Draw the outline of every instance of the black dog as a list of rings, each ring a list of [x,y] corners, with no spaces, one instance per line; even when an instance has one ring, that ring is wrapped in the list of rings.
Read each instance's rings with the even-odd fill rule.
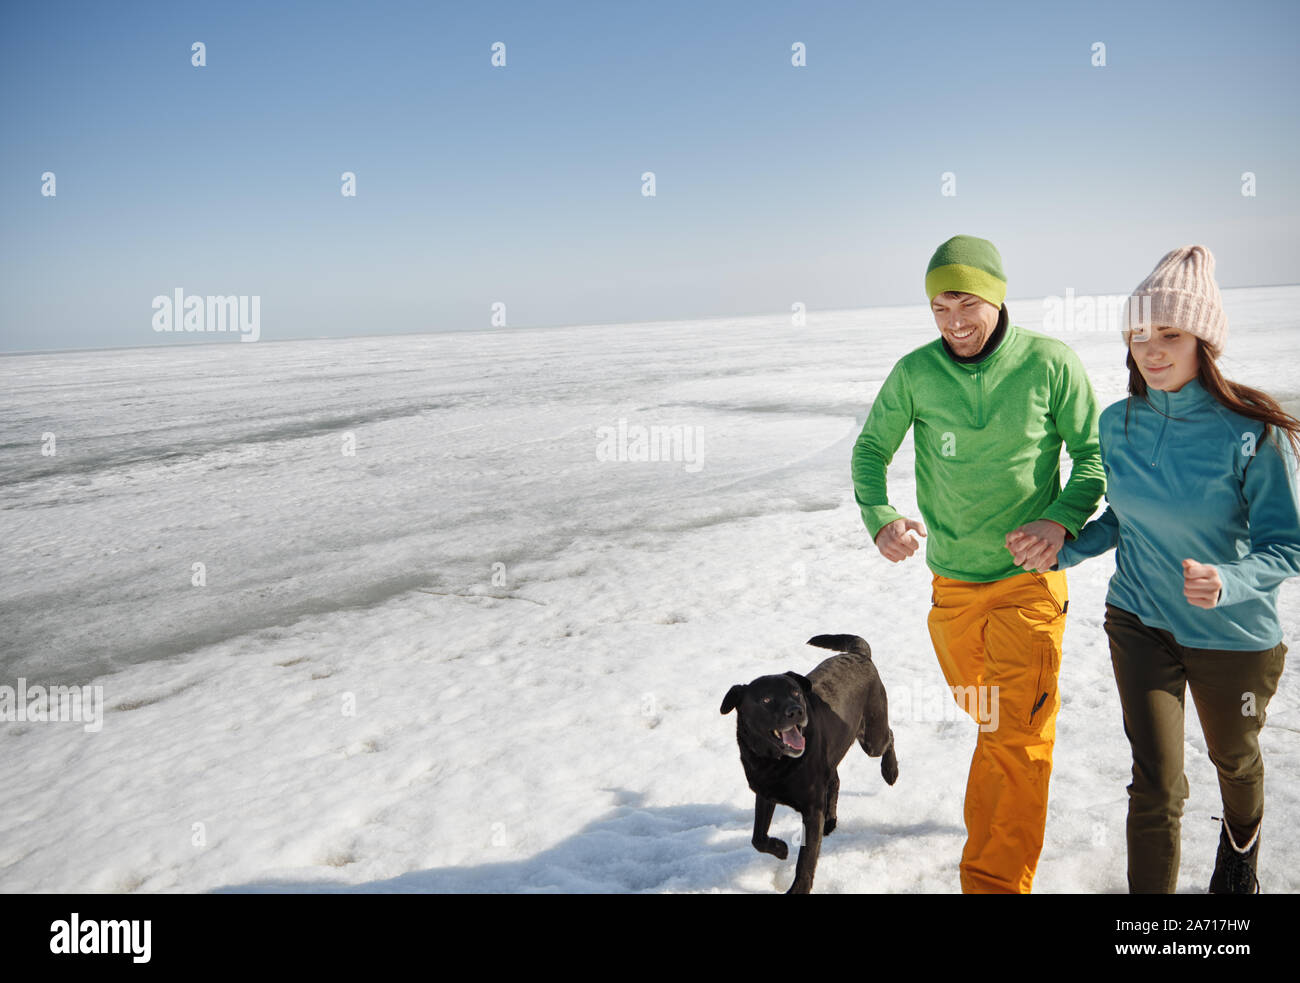
[[[721,705],[722,715],[738,708],[737,740],[748,785],[756,794],[753,846],[784,861],[789,853],[785,841],[766,835],[777,802],[800,812],[805,836],[799,854],[794,882],[787,893],[810,893],[822,837],[835,829],[839,783],[837,766],[856,739],[870,757],[882,757],[881,775],[892,786],[899,775],[893,736],[888,724],[886,692],[873,663],[869,644],[855,635],[819,635],[809,640],[808,644],[844,653],[824,660],[806,678],[793,672],[759,677],[749,684],[731,686]]]

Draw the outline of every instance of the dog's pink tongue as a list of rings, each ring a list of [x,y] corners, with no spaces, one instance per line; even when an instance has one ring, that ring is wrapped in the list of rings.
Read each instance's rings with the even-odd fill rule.
[[[792,728],[782,732],[783,743],[791,748],[802,751],[805,747],[805,741],[803,736],[796,728]]]

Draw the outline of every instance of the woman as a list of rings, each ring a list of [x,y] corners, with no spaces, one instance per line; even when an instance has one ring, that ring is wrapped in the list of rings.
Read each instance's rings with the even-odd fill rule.
[[[1191,245],[1169,252],[1134,292],[1126,335],[1130,396],[1101,412],[1099,431],[1109,507],[1057,553],[1057,570],[1117,547],[1116,568],[1108,589],[1105,621],[1133,764],[1127,827],[1129,887],[1133,893],[1173,893],[1177,883],[1181,816],[1188,789],[1183,767],[1184,691],[1189,686],[1219,781],[1223,807],[1220,841],[1210,892],[1257,893],[1256,867],[1263,810],[1263,767],[1257,736],[1282,671],[1286,649],[1276,607],[1279,584],[1300,572],[1300,516],[1294,471],[1300,456],[1300,422],[1259,390],[1225,380],[1217,366],[1227,329],[1210,251]]]

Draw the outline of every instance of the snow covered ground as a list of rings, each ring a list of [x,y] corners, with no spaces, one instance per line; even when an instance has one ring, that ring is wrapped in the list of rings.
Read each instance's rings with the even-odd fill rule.
[[[4,543],[0,685],[101,685],[107,710],[97,731],[74,722],[0,722],[0,891],[214,891],[771,892],[787,888],[795,868],[749,846],[752,807],[722,694],[762,673],[810,669],[824,654],[803,644],[814,633],[857,633],[869,639],[889,694],[901,772],[896,787],[883,784],[877,762],[851,750],[841,769],[840,827],[823,845],[816,892],[957,892],[964,786],[976,725],[956,716],[925,631],[930,575],[920,555],[894,566],[875,553],[851,496],[849,452],[876,391],[897,358],[936,335],[925,306],[811,314],[805,327],[781,317],[0,357],[0,536]],[[1072,569],[1056,761],[1038,892],[1125,891],[1124,817],[1130,761],[1101,624],[1113,554]],[[1300,412],[1300,287],[1228,290],[1227,377],[1263,387]],[[1294,667],[1284,676],[1262,737],[1269,779],[1260,879],[1269,893],[1300,890],[1300,687]],[[1205,890],[1218,837],[1218,789],[1194,713],[1189,713],[1181,891]],[[1114,331],[1060,334],[1085,360],[1102,407],[1124,396],[1123,346]],[[630,441],[641,427],[677,427],[679,460],[618,460],[620,420]],[[894,504],[916,517],[910,435],[889,472]],[[1280,597],[1288,646],[1300,631],[1300,585],[1288,581]],[[1040,326],[1042,300],[1008,301],[1014,321]],[[798,815],[778,806],[771,834],[794,841]],[[56,456],[40,454],[45,433],[55,434]]]

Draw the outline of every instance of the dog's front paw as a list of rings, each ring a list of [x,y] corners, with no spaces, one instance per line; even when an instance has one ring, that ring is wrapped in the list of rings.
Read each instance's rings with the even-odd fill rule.
[[[897,758],[892,745],[882,759],[882,763],[881,768],[883,777],[887,783],[892,786],[896,782],[899,772]]]
[[[823,829],[823,835],[829,835],[837,827],[837,819],[833,816],[828,816],[825,821]]]
[[[778,838],[772,837],[768,837],[765,842],[754,841],[755,848],[761,852],[770,854],[781,860],[787,859],[788,855],[788,848],[786,843]]]

